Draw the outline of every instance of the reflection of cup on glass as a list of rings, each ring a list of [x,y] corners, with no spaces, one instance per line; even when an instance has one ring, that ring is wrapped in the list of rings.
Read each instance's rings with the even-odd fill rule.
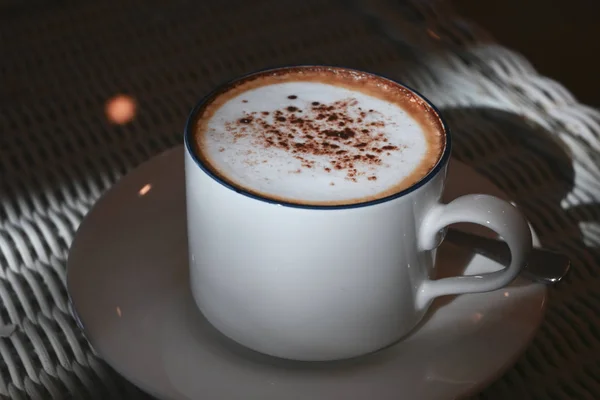
[[[421,320],[433,298],[440,295],[492,291],[510,283],[519,273],[531,244],[530,231],[524,218],[511,204],[487,195],[463,196],[446,205],[440,203],[451,149],[450,135],[437,110],[426,99],[402,85],[379,76],[344,68],[305,66],[264,71],[235,80],[212,93],[193,110],[185,130],[186,155],[185,160],[191,287],[196,303],[206,318],[223,334],[252,349],[278,357],[301,360],[333,360],[358,356],[386,347],[403,337]],[[430,280],[437,245],[441,242],[445,226],[458,222],[471,222],[491,228],[506,240],[512,252],[512,263],[505,270],[477,276]]]

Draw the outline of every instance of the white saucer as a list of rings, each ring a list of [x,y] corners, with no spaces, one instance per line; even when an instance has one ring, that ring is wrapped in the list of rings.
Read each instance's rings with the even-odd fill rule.
[[[498,377],[515,362],[535,333],[543,317],[546,295],[545,286],[518,280],[506,289],[489,293],[437,299],[422,325],[404,341],[372,355],[344,362],[326,363],[298,363],[276,359],[253,352],[233,343],[214,330],[196,309],[188,288],[186,227],[184,201],[183,148],[177,147],[146,163],[120,181],[95,205],[78,230],[68,260],[68,288],[72,303],[87,337],[95,349],[113,368],[142,389],[161,399],[361,400],[366,399],[451,399],[479,391]],[[445,275],[466,269],[468,273],[492,271],[501,267],[487,259],[444,244],[439,250],[440,270]],[[451,165],[447,193],[449,199],[468,192],[488,193],[502,196],[498,189],[471,169],[454,160]]]

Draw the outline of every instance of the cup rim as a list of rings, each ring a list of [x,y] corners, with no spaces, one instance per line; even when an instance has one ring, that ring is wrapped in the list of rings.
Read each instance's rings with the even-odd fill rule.
[[[433,179],[444,167],[450,158],[452,143],[450,130],[445,120],[439,110],[430,100],[414,89],[394,79],[378,74],[341,66],[317,64],[300,64],[260,69],[226,81],[212,90],[199,101],[189,114],[184,129],[184,144],[186,151],[200,169],[215,181],[225,187],[241,195],[269,204],[293,208],[312,210],[336,210],[362,208],[388,202],[405,196],[417,190]],[[326,205],[302,204],[283,201],[256,194],[228,182],[217,175],[211,169],[196,153],[193,143],[193,133],[197,115],[207,101],[211,100],[215,95],[238,82],[259,74],[293,68],[328,68],[359,72],[387,80],[408,90],[421,98],[437,115],[445,134],[445,148],[434,167],[418,181],[409,187],[387,196],[381,198],[356,203],[336,205]]]

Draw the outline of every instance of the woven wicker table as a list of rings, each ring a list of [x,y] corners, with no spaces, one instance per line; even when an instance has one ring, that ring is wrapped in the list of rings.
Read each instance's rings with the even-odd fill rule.
[[[579,104],[562,85],[538,75],[526,59],[494,42],[486,33],[455,15],[443,2],[353,1],[332,0],[278,1],[107,0],[102,2],[68,0],[60,1],[7,2],[0,12],[0,396],[16,399],[110,399],[146,397],[97,358],[69,314],[65,285],[65,266],[69,247],[79,224],[96,199],[121,176],[154,155],[181,142],[183,124],[189,110],[198,98],[223,80],[267,66],[302,63],[338,64],[382,73],[413,86],[440,107],[455,133],[455,156],[489,177],[522,206],[545,246],[561,250],[573,259],[573,269],[567,281],[552,289],[546,319],[530,348],[510,371],[480,395],[480,399],[600,399],[600,276],[597,267],[600,238],[600,156],[600,112]],[[105,115],[106,104],[120,94],[132,96],[137,104],[136,117],[127,124],[111,124]]]

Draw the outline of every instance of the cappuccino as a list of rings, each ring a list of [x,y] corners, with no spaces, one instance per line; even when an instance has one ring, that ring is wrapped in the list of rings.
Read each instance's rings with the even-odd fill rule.
[[[376,75],[336,67],[294,67],[267,71],[246,77],[211,95],[196,115],[194,138],[195,152],[204,166],[221,179],[240,190],[275,201],[305,205],[348,205],[381,199],[407,189],[425,177],[437,164],[446,146],[446,135],[438,114],[419,96],[401,85]]]

